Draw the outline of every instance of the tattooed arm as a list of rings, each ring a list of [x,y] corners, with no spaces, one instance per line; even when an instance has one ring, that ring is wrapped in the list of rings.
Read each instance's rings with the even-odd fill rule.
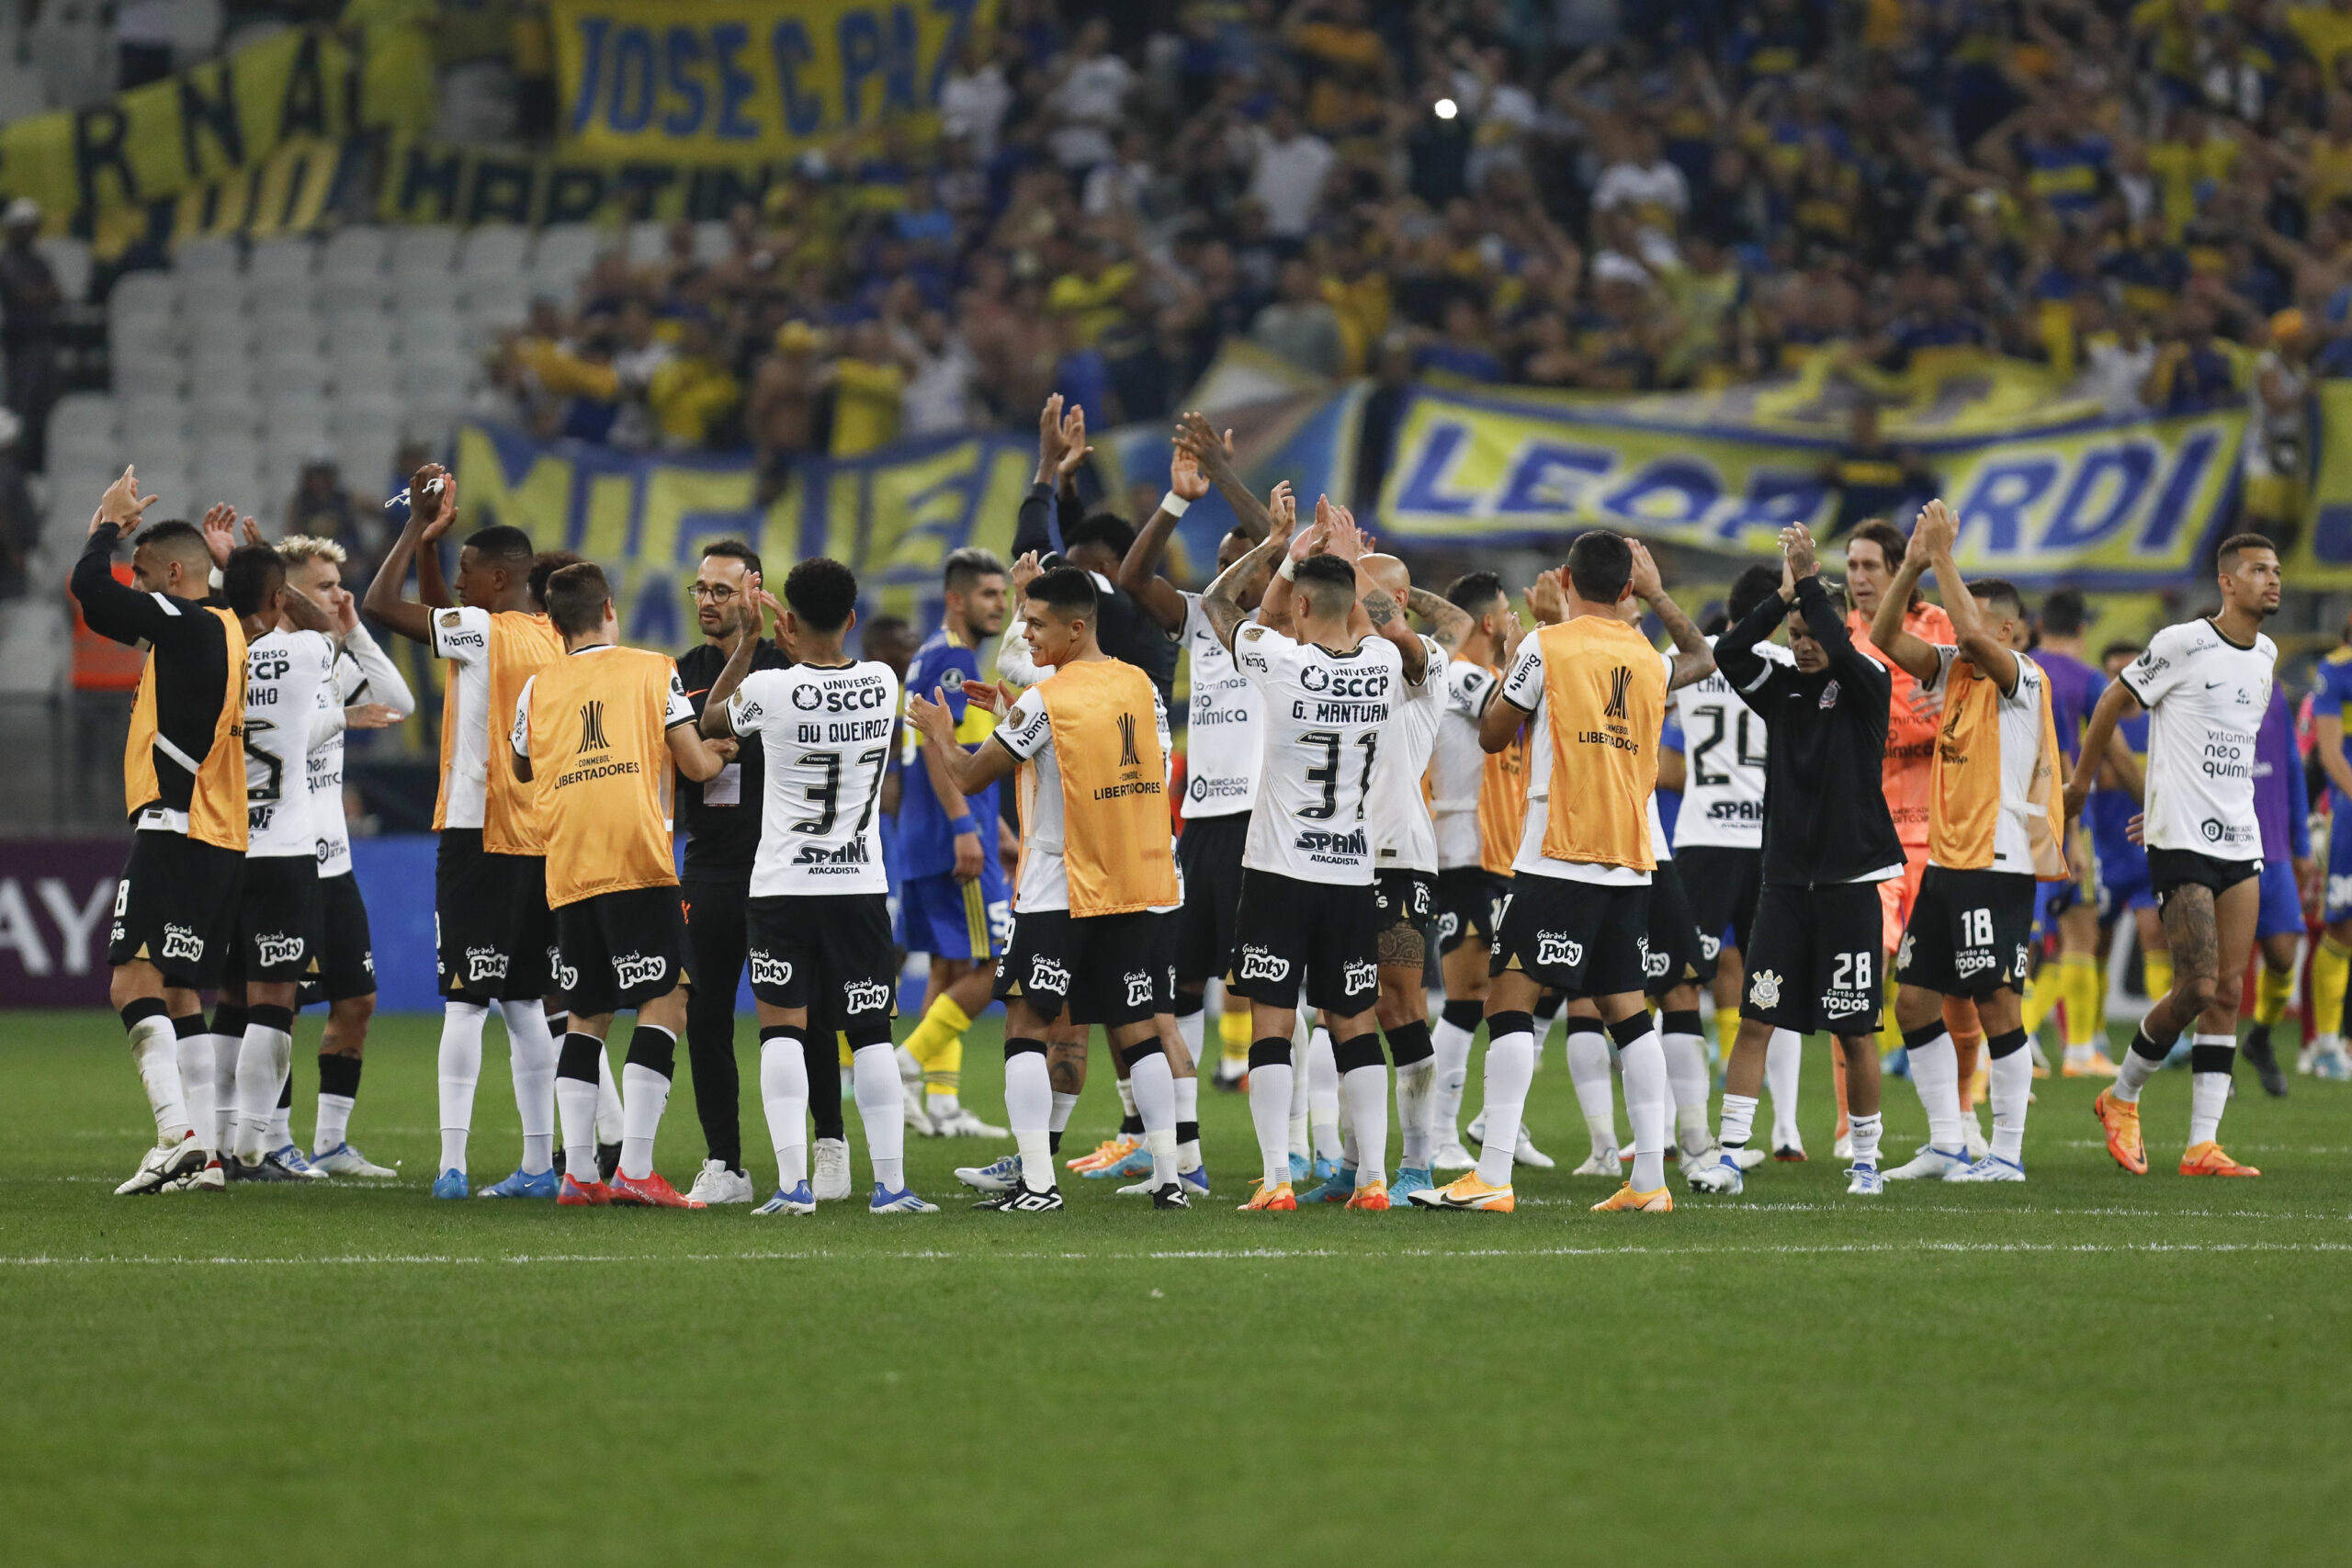
[[[1442,597],[1416,586],[1408,592],[1408,608],[1428,625],[1430,636],[1451,655],[1458,653],[1475,623],[1467,613]]]
[[[1630,541],[1633,555],[1632,585],[1634,591],[1661,620],[1676,647],[1675,665],[1669,689],[1677,689],[1703,680],[1715,670],[1714,659],[1701,631],[1664,590],[1658,570],[1645,546],[1637,541]]]
[[[1219,639],[1230,651],[1237,630],[1253,613],[1242,604],[1239,595],[1242,583],[1251,581],[1260,568],[1279,558],[1286,550],[1290,540],[1286,535],[1270,535],[1217,576],[1202,593],[1201,611]],[[1279,583],[1269,586],[1270,596],[1274,587],[1286,586]]]

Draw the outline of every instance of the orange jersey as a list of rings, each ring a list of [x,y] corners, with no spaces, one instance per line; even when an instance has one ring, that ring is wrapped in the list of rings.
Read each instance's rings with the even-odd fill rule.
[[[536,793],[494,755],[514,717],[517,698],[533,673],[564,658],[563,643],[544,615],[458,608],[436,610],[431,619],[432,652],[450,662],[441,732],[441,778],[433,828],[481,828],[485,852],[534,856],[546,853]]]
[[[1547,813],[1541,854],[1547,860],[1650,871],[1654,864],[1650,817],[1668,683],[1658,653],[1634,629],[1606,616],[1587,614],[1535,633],[1549,734],[1534,743],[1550,748]],[[1524,683],[1519,672],[1530,663],[1522,655],[1504,690],[1504,700],[1522,701]]]
[[[1889,726],[1882,773],[1883,789],[1899,840],[1907,848],[1924,850],[1929,840],[1934,787],[1933,772],[1939,725],[1938,715],[1918,716],[1911,705],[1918,682],[1869,641],[1870,619],[1858,610],[1849,613],[1847,624],[1858,648],[1885,665],[1892,678]],[[1951,645],[1957,641],[1951,622],[1941,607],[1922,602],[1905,615],[1905,628],[1929,644]]]
[[[672,850],[670,794],[673,767],[666,739],[669,728],[695,720],[671,659],[652,651],[607,646],[581,650],[560,659],[527,678],[516,703],[511,741],[514,752],[529,761],[546,838],[548,904],[555,908],[604,893],[678,884]]]

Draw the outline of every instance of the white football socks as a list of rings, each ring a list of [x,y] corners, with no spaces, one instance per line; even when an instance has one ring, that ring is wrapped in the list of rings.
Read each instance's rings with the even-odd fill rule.
[[[1144,1125],[1144,1141],[1152,1161],[1152,1184],[1155,1190],[1175,1182],[1178,1172],[1175,1124],[1177,1120],[1176,1091],[1171,1067],[1165,1054],[1156,1046],[1131,1065],[1129,1080],[1137,1113]]]
[[[1178,1168],[1181,1173],[1200,1169],[1202,1158],[1198,1131],[1198,1100],[1200,1080],[1197,1076],[1174,1078],[1172,1089],[1175,1109],[1175,1118],[1179,1139],[1177,1145]],[[1187,1127],[1193,1131],[1189,1139],[1182,1135]]]
[[[1686,1032],[1672,1032],[1660,1035],[1674,1108],[1677,1129],[1685,1148],[1703,1148],[1708,1141],[1708,1105],[1711,1083],[1702,1035]]]
[[[1521,1030],[1498,1037],[1491,1037],[1485,1066],[1485,1134],[1476,1168],[1480,1179],[1493,1187],[1510,1186],[1524,1101],[1534,1072],[1535,1038],[1532,1032]]]
[[[1251,1118],[1261,1156],[1261,1176],[1268,1190],[1290,1182],[1289,1112],[1296,1080],[1305,1077],[1287,1063],[1270,1063],[1250,1068],[1248,1090]]]
[[[1020,1158],[1022,1184],[1025,1190],[1042,1192],[1055,1186],[1049,1125],[1057,1107],[1045,1052],[1035,1050],[1009,1052],[1005,1063],[1004,1093],[1008,1122],[1015,1137]]]
[[[2020,1048],[2001,1056],[1987,1056],[1988,1093],[1993,1117],[1993,1128],[1989,1143],[1991,1156],[2022,1166],[2022,1145],[2031,1092],[2032,1058],[2030,1049]]]
[[[1459,1145],[1459,1112],[1466,1087],[1467,1066],[1476,1038],[1476,1028],[1464,1029],[1442,1017],[1431,1029],[1434,1067],[1429,1115],[1432,1147]]]
[[[1328,1030],[1318,1026],[1312,1031],[1306,1057],[1311,1143],[1315,1156],[1323,1160],[1338,1160],[1342,1153],[1339,1126],[1340,1099],[1338,1069],[1334,1059],[1332,1041]]]
[[[1306,1066],[1307,1045],[1311,1032],[1307,1011],[1302,1010],[1295,1013],[1289,1076],[1283,1081],[1289,1085],[1287,1140],[1289,1153],[1303,1160],[1311,1156],[1309,1096],[1311,1076]]]
[[[1355,1159],[1350,1163],[1360,1172],[1357,1184],[1361,1187],[1374,1182],[1385,1183],[1388,1122],[1388,1067],[1385,1061],[1349,1069],[1340,1078],[1340,1089],[1346,1104],[1355,1148]]]
[[[652,1175],[655,1141],[671,1090],[671,1077],[649,1066],[625,1060],[620,1076],[624,1089],[623,1131],[619,1174],[630,1179],[642,1179]],[[640,1031],[652,1027],[639,1024]]]
[[[1852,1160],[1856,1166],[1877,1167],[1883,1134],[1883,1113],[1864,1115],[1849,1113],[1849,1135],[1851,1140]]]
[[[1772,1103],[1773,1147],[1802,1146],[1802,1136],[1797,1119],[1802,1060],[1801,1038],[1790,1030],[1775,1029],[1767,1048],[1765,1083]]]
[[[804,1043],[798,1036],[779,1035],[763,1040],[760,1054],[761,1092],[779,1170],[779,1190],[789,1192],[807,1179],[808,1153],[807,1121],[809,1095]]]
[[[1565,1048],[1567,1067],[1588,1130],[1592,1155],[1604,1156],[1621,1148],[1615,1131],[1615,1100],[1607,1038],[1594,1020],[1581,1016],[1571,1018]]]
[[[600,1044],[598,1055],[599,1078],[594,1133],[600,1145],[619,1142],[625,1132],[625,1105],[622,1089],[613,1072],[608,1050]]]
[[[202,1030],[200,1019],[198,1032],[180,1036],[175,1025],[175,1050],[186,1117],[208,1155],[218,1156],[216,1109],[214,1103],[214,1085],[212,1036]]]
[[[1048,1130],[1052,1135],[1064,1133],[1081,1096],[1057,1091],[1052,1091]]]
[[[1189,1055],[1191,1063],[1197,1071],[1204,1059],[1206,1011],[1195,1011],[1189,1014],[1178,1013],[1175,1019],[1178,1032]]]
[[[1724,1146],[1732,1149],[1745,1148],[1752,1135],[1753,1120],[1758,1105],[1758,1097],[1735,1094],[1726,1090],[1723,1098],[1719,1138]]]
[[[553,1091],[560,1046],[549,1031],[543,1005],[536,999],[502,1001],[501,1008],[509,1038],[511,1071],[523,1138],[521,1170],[537,1176],[551,1168],[555,1122]]]
[[[2192,1070],[2189,1145],[2218,1140],[2219,1127],[2229,1099],[2231,1074],[2227,1069],[2220,1072]],[[2216,1047],[2233,1052],[2236,1038],[2231,1034],[2193,1034],[2192,1048],[2202,1052]]]
[[[2143,1055],[2137,1048],[2128,1048],[2118,1064],[2118,1075],[2109,1091],[2115,1100],[2124,1103],[2136,1103],[2144,1086],[2162,1067],[2167,1053],[2161,1051],[2154,1056]],[[2140,1039],[2145,1038],[2144,1034],[2135,1034],[2134,1047]]]
[[[1959,1097],[1957,1055],[1949,1031],[1939,1031],[1933,1040],[1910,1047],[1907,1052],[1912,1079],[1928,1121],[1930,1147],[1949,1155],[1959,1155],[1964,1150],[1963,1118]]]
[[[597,1159],[596,1111],[599,1089],[594,1080],[559,1074],[554,1089],[566,1162],[567,1179],[583,1188],[594,1186],[603,1179]],[[604,1055],[603,1043],[595,1042],[597,1055]]]
[[[271,1146],[266,1140],[291,1059],[291,1032],[265,1021],[265,1017],[283,1016],[284,1009],[251,1008],[239,1057],[237,1072],[238,1122],[236,1150],[243,1164],[257,1166]]]
[[[1396,1069],[1396,1096],[1401,1145],[1400,1166],[1427,1172],[1430,1168],[1432,1145],[1431,1104],[1437,1075],[1434,1058],[1423,1058]]]
[[[897,1069],[894,1046],[886,1041],[858,1047],[852,1055],[856,1103],[866,1137],[875,1179],[884,1191],[895,1194],[904,1190],[904,1088]]]
[[[161,1011],[141,1019],[129,1031],[129,1043],[156,1123],[158,1146],[175,1148],[194,1131],[188,1116],[179,1064],[178,1040],[171,1019]]]
[[[439,1120],[442,1145],[438,1170],[465,1170],[471,1114],[481,1063],[482,1035],[489,1010],[485,1005],[458,1000],[446,1001],[438,1057]]]
[[[1620,1044],[1619,1056],[1623,1075],[1628,1119],[1634,1137],[1635,1156],[1630,1174],[1631,1186],[1638,1192],[1653,1191],[1665,1186],[1664,1156],[1668,1135],[1672,1095],[1664,1050],[1654,1025],[1633,1042]]]
[[[210,1033],[212,1085],[211,1099],[214,1126],[209,1134],[214,1154],[232,1157],[235,1146],[235,1125],[237,1110],[236,1074],[238,1058],[242,1051],[243,1032],[241,1023],[235,1034]]]

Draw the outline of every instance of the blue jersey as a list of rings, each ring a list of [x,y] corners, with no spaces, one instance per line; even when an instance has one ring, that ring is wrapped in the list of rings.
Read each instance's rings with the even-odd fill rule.
[[[2077,658],[2061,652],[2042,651],[2032,656],[2044,672],[2051,695],[2057,742],[2070,765],[2079,758],[2081,739],[2091,714],[2109,682],[2102,673]]]
[[[2333,649],[2319,660],[2316,670],[2317,684],[2313,696],[2312,710],[2314,716],[2333,715],[2344,719],[2347,700],[2352,700],[2352,646]],[[2332,810],[2340,813],[2346,809],[2347,803],[2342,792],[2331,781],[2329,790]],[[2347,753],[2352,755],[2352,728],[2348,728],[2346,739]]]
[[[2128,823],[2142,808],[2130,794],[2122,789],[2099,788],[2093,791],[2086,801],[2085,815],[2098,863],[2100,880],[2111,887],[2128,886],[2146,881],[2150,877],[2144,848],[2129,840]],[[2116,731],[2145,769],[2149,716],[2143,713],[2120,721]]]
[[[900,806],[897,820],[897,855],[902,877],[910,878],[944,874],[954,870],[954,833],[932,787],[929,772],[921,760],[921,735],[910,725],[905,727]],[[956,737],[968,748],[976,747],[994,731],[994,717],[987,710],[968,705],[961,682],[981,679],[977,653],[944,626],[921,646],[907,669],[905,690],[930,698],[937,688],[956,722]],[[985,856],[994,854],[998,842],[999,791],[993,784],[979,794],[966,797]]]

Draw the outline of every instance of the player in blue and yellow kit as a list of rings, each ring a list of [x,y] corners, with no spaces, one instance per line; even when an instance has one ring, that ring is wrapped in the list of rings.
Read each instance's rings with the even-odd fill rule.
[[[2352,696],[2352,626],[2346,626],[2346,642],[2323,657],[2316,669],[2317,683],[2312,701],[2313,751],[2328,779],[2331,818],[2324,906],[2324,933],[2312,964],[2312,1026],[2298,1061],[2298,1071],[2338,1078],[2352,1075],[2342,1043],[2342,1023],[2348,974],[2352,969],[2352,761],[2345,756],[2345,707]]]
[[[2170,990],[2172,971],[2168,941],[2158,917],[2145,850],[2130,839],[2129,823],[2141,810],[2134,794],[2111,778],[2111,771],[2102,773],[2100,785],[2086,799],[2084,819],[2090,831],[2099,878],[2100,947],[2105,952],[2113,923],[2127,918],[2135,921],[2143,954],[2145,994],[2155,998]],[[2144,769],[2149,717],[2143,713],[2119,722],[2116,733]],[[2140,654],[2137,644],[2118,642],[2102,649],[2099,662],[2110,680]]]
[[[922,1019],[903,1046],[923,1075],[927,1092],[918,1129],[945,1134],[1004,1135],[961,1107],[958,1098],[963,1035],[972,1014],[987,1007],[1012,908],[1010,889],[999,853],[999,803],[996,784],[971,797],[957,793],[944,765],[910,725],[904,734],[896,852],[901,875],[898,933],[901,947],[931,955]],[[953,552],[944,562],[943,627],[918,649],[906,671],[905,690],[945,702],[962,746],[974,749],[992,732],[995,719],[986,706],[967,704],[962,683],[983,679],[977,649],[1003,627],[1008,610],[1003,562],[987,550],[967,547]]]
[[[2037,902],[2037,939],[2056,936],[2058,955],[2036,972],[2023,1005],[2026,1028],[2032,1034],[2053,1010],[2064,1007],[2064,1076],[2112,1077],[2117,1069],[2102,1046],[2104,974],[2098,959],[2099,917],[2092,872],[2077,846],[2069,845],[2069,854],[2080,875],[2073,881],[2041,884]],[[2083,659],[2086,607],[2078,590],[2060,589],[2048,595],[2041,615],[2041,640],[2033,653],[2048,682],[2057,742],[2070,770],[2078,755],[2081,736],[2109,679]]]

